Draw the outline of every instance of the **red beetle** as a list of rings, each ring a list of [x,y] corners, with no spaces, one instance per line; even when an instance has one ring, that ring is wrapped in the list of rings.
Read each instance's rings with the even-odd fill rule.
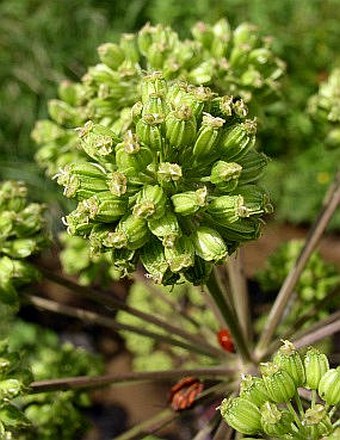
[[[190,408],[193,404],[197,396],[203,391],[204,387],[203,383],[199,379],[192,377],[185,377],[180,380],[171,388],[170,392],[169,401],[172,407],[175,411],[179,411],[184,410]]]
[[[230,352],[234,352],[235,350],[232,338],[230,333],[229,330],[228,330],[224,328],[219,331],[218,331],[217,335],[218,341],[221,347],[226,351]]]

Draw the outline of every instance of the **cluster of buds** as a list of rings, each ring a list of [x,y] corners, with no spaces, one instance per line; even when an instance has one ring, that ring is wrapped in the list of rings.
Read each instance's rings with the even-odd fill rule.
[[[29,203],[27,199],[27,189],[22,182],[6,181],[0,184],[0,271],[1,275],[0,286],[1,302],[10,305],[15,305],[17,299],[16,288],[20,285],[26,284],[36,279],[39,274],[24,260],[39,251],[46,243],[46,237],[43,232],[45,224],[43,214],[44,208],[41,204]]]
[[[141,84],[142,99],[133,106],[131,112],[133,121],[128,129],[119,136],[107,127],[88,121],[79,131],[80,146],[88,157],[88,161],[72,163],[60,170],[56,177],[58,183],[64,187],[64,195],[78,200],[77,208],[65,218],[69,233],[89,238],[93,252],[111,252],[113,264],[117,270],[128,273],[141,261],[149,276],[158,283],[175,284],[181,275],[194,284],[204,284],[213,264],[223,262],[241,243],[258,237],[263,215],[273,210],[267,195],[256,183],[267,163],[267,158],[254,149],[256,128],[256,121],[245,117],[245,104],[228,96],[219,97],[208,88],[192,86],[184,82],[168,82],[158,71],[145,76]]]
[[[32,381],[32,375],[30,370],[26,367],[18,353],[10,350],[7,341],[2,340],[0,343],[0,438],[5,440],[14,438],[13,434],[30,426],[30,423],[23,413],[13,401],[13,400],[26,394],[29,385]]]
[[[119,135],[127,129],[131,123],[130,108],[143,92],[141,81],[144,71],[161,71],[167,80],[181,79],[196,85],[208,86],[220,93],[232,95],[254,104],[254,108],[265,107],[276,94],[284,68],[283,63],[272,54],[270,38],[262,38],[255,26],[246,23],[242,24],[232,31],[226,20],[221,20],[212,26],[199,23],[192,29],[193,39],[181,41],[177,33],[168,27],[146,25],[136,34],[123,34],[119,43],[106,43],[97,48],[101,63],[89,68],[80,83],[62,82],[59,88],[59,99],[50,100],[48,107],[51,120],[40,120],[33,131],[32,136],[40,148],[36,156],[37,161],[51,176],[62,166],[75,160],[81,160],[84,156],[77,150],[78,140],[73,129],[89,120],[104,125]],[[243,112],[242,101],[239,101],[238,112]]]
[[[284,341],[282,346],[274,356],[272,362],[262,363],[259,368],[263,377],[254,377],[250,375],[244,375],[241,380],[239,396],[227,398],[222,401],[220,408],[222,416],[229,425],[237,431],[249,435],[259,434],[275,439],[322,439],[333,434],[337,427],[337,422],[331,422],[335,411],[340,402],[340,367],[330,370],[327,356],[313,347],[309,348],[303,358],[293,344],[288,341]],[[298,387],[304,387],[311,391],[312,399],[311,406],[305,410],[302,405],[298,393]],[[296,412],[292,403],[293,399],[298,403]],[[317,392],[320,399],[321,404],[316,402]]]

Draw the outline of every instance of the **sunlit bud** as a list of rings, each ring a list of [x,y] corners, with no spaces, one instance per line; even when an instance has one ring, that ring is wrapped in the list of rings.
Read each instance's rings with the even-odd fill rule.
[[[264,47],[253,49],[249,55],[249,62],[253,63],[256,67],[258,65],[260,66],[269,62],[273,60],[273,54],[268,48]]]
[[[198,132],[196,141],[193,148],[193,154],[194,158],[198,161],[203,160],[208,157],[215,153],[214,148],[219,136],[221,128],[225,122],[222,118],[218,118],[214,117],[208,113],[204,113],[202,121],[201,126]]]
[[[185,147],[192,144],[196,136],[196,120],[192,113],[191,108],[185,105],[182,105],[175,110],[169,113],[166,118],[165,122],[166,130],[166,137],[170,145],[176,148]]]
[[[166,187],[166,184],[174,182],[178,182],[182,177],[182,170],[180,166],[178,164],[174,163],[165,162],[161,162],[158,167],[157,174],[158,181],[161,185],[165,185]]]
[[[144,219],[140,218],[131,215],[122,219],[118,226],[118,230],[122,230],[125,234],[127,238],[127,249],[134,250],[140,248],[149,240],[150,236],[149,230],[146,222]]]
[[[282,345],[273,358],[273,362],[277,365],[282,369],[288,372],[294,381],[296,386],[299,387],[303,386],[305,381],[305,375],[303,362],[300,355],[298,351],[292,343],[286,340],[285,340]]]
[[[219,263],[223,261],[228,255],[228,251],[226,246],[222,238],[219,233],[215,230],[209,227],[201,226],[192,234],[193,241],[197,255],[206,261],[214,261],[215,263]]]
[[[194,38],[198,41],[206,48],[210,48],[214,38],[214,35],[212,27],[210,25],[203,22],[198,22],[191,28],[191,32]]]
[[[198,211],[202,207],[206,206],[207,200],[207,191],[206,186],[195,191],[190,191],[176,194],[171,197],[175,212],[183,216],[191,215]]]
[[[293,417],[289,411],[285,410],[280,410],[274,403],[266,402],[261,408],[261,423],[263,430],[268,436],[273,437],[279,437],[292,432],[292,427]]]
[[[188,80],[193,83],[201,85],[202,84],[206,84],[210,82],[215,72],[216,66],[216,62],[213,58],[208,60],[204,61],[192,70],[188,75]]]
[[[167,271],[169,267],[164,254],[164,249],[162,245],[159,240],[155,239],[151,239],[148,244],[143,247],[140,255],[142,263],[145,268],[150,275],[153,281],[159,284],[163,282],[164,276]]]
[[[211,170],[210,181],[219,188],[224,191],[231,191],[236,188],[240,176],[242,171],[242,166],[235,162],[216,161]]]
[[[231,36],[231,31],[230,26],[226,19],[221,19],[216,23],[215,23],[213,27],[214,39],[211,48],[211,52],[216,58],[220,58],[225,56],[228,48]]]
[[[112,69],[115,70],[119,67],[124,60],[124,53],[121,47],[118,45],[114,43],[104,43],[97,48],[98,54],[101,61],[101,62],[105,64]]]
[[[293,397],[296,392],[297,388],[292,377],[286,371],[281,369],[278,365],[269,362],[260,364],[260,368],[265,385],[269,396],[272,401],[279,403],[287,402]]]
[[[231,196],[226,195],[226,196],[217,197],[210,202],[208,206],[207,211],[215,221],[219,224],[224,225],[228,225],[237,221],[241,217],[243,216],[243,210],[245,209],[243,197],[239,195]]]
[[[304,357],[304,363],[306,379],[305,385],[307,388],[317,390],[321,377],[329,370],[329,364],[327,356],[314,347],[310,347],[307,351]]]
[[[246,398],[253,403],[258,407],[261,407],[262,404],[270,400],[271,400],[267,392],[264,382],[262,378],[256,377],[249,375],[243,375],[240,385],[240,397]]]
[[[255,25],[248,23],[242,23],[234,30],[233,35],[233,44],[236,46],[248,45],[250,48],[254,48],[257,44],[259,41],[258,29]]]
[[[218,146],[222,155],[229,159],[237,159],[242,156],[253,146],[255,141],[256,125],[256,120],[246,120],[246,121],[235,126],[227,130],[226,131],[221,142],[219,142]]]
[[[137,63],[139,60],[139,55],[136,36],[133,34],[126,33],[121,36],[120,43],[119,43],[125,57],[125,58],[133,63]]]
[[[101,192],[91,197],[80,202],[77,209],[87,214],[90,219],[106,223],[110,223],[118,219],[126,212],[127,208],[127,200],[120,197],[116,197],[112,195],[110,191],[104,191],[106,192]]]
[[[240,397],[231,397],[231,398],[223,400],[220,407],[220,411],[222,416],[227,423],[233,428],[239,432],[250,435],[255,434],[261,431],[261,415],[260,411],[256,405],[244,398]]]
[[[331,369],[324,373],[320,380],[318,387],[318,392],[321,398],[329,405],[338,405],[340,402],[340,367],[335,369]]]
[[[193,244],[191,240],[188,236],[183,235],[183,236],[177,238],[173,246],[164,248],[165,257],[170,267],[171,271],[175,272],[175,273],[180,271],[191,266],[193,266],[195,258],[195,253]]]
[[[173,246],[176,239],[181,233],[180,229],[176,215],[169,210],[166,210],[163,216],[155,219],[151,218],[148,222],[148,226],[150,230],[154,235],[160,239],[165,247],[169,247]]]
[[[99,160],[108,156],[114,158],[110,155],[113,153],[115,145],[119,142],[119,139],[115,133],[111,130],[104,126],[99,124],[95,124],[94,125],[92,121],[88,121],[83,128],[79,129],[78,132],[81,142],[81,146],[88,155],[95,160]]]
[[[262,87],[264,83],[264,79],[260,72],[251,67],[249,67],[242,75],[240,80],[243,85],[251,87],[250,86],[254,88],[260,88]]]
[[[125,194],[127,190],[127,185],[128,181],[126,176],[122,173],[117,171],[112,173],[108,175],[108,179],[107,182],[108,188],[112,194],[119,197]]]
[[[164,215],[167,201],[166,195],[161,187],[156,185],[153,186],[149,185],[144,187],[137,197],[136,204],[135,203],[132,213],[137,217],[148,219],[154,219],[162,217]]]

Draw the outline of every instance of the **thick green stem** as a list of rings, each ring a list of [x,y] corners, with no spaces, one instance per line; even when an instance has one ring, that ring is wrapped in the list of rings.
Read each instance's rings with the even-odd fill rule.
[[[219,309],[233,337],[233,341],[238,349],[243,361],[247,363],[251,362],[252,358],[244,337],[244,335],[240,326],[236,315],[230,307],[226,301],[223,293],[217,279],[215,270],[213,271],[206,285],[211,295]]]

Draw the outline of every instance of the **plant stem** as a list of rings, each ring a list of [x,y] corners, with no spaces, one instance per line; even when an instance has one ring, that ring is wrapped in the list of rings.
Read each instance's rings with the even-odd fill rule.
[[[191,369],[184,369],[161,371],[135,372],[130,372],[123,374],[114,374],[98,376],[85,376],[62,378],[47,380],[33,382],[30,386],[31,390],[31,394],[53,391],[58,391],[74,389],[87,389],[101,387],[111,385],[119,385],[131,382],[138,382],[153,381],[157,382],[168,381],[174,379],[178,379],[187,376],[193,376],[199,378],[204,378],[215,379],[220,378],[225,380],[227,374],[235,374],[235,369],[225,366]]]
[[[295,401],[297,405],[301,419],[304,415],[304,411],[301,399],[298,393],[296,393],[295,396]]]
[[[70,290],[70,292],[87,298],[102,305],[107,309],[122,310],[147,322],[168,331],[170,333],[178,336],[191,342],[195,345],[202,346],[202,343],[209,347],[210,352],[221,358],[224,355],[222,351],[204,341],[198,336],[183,330],[151,314],[146,313],[128,305],[123,301],[111,295],[83,286],[81,286],[74,282],[39,266],[38,268],[43,275],[49,280]]]
[[[255,351],[256,355],[256,359],[261,359],[266,352],[266,350],[277,327],[281,320],[288,302],[293,292],[295,286],[299,278],[307,263],[310,256],[316,247],[331,218],[339,204],[340,200],[340,171],[336,177],[327,194],[324,201],[324,205],[306,240],[305,244],[293,268],[286,278],[274,303],[270,313],[265,327],[263,331]]]
[[[336,321],[322,327],[315,330],[311,330],[305,335],[296,340],[292,341],[297,348],[300,348],[309,345],[313,344],[318,341],[339,331],[340,331],[340,319],[337,319]]]
[[[35,306],[55,313],[59,313],[67,316],[74,317],[83,321],[90,322],[93,324],[99,325],[117,331],[122,330],[131,332],[136,334],[143,335],[156,341],[161,341],[171,345],[181,347],[189,351],[194,352],[208,356],[215,357],[214,353],[206,349],[201,345],[195,345],[189,344],[184,341],[174,338],[166,334],[157,333],[138,326],[134,326],[118,322],[112,319],[84,309],[77,308],[63,304],[40,297],[32,295],[26,295],[26,300]]]
[[[284,403],[286,404],[288,409],[292,415],[298,428],[301,430],[303,430],[303,427],[299,418],[297,414],[290,401]]]
[[[236,315],[231,309],[228,303],[225,301],[223,293],[217,279],[215,270],[213,270],[211,275],[206,284],[207,287],[211,295],[219,309],[232,335],[233,339],[242,359],[245,363],[249,363],[251,360],[251,355],[247,345]]]

